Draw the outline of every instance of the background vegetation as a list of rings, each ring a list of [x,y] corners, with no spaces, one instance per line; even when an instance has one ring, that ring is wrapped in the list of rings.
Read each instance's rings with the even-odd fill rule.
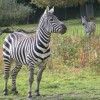
[[[97,1],[99,4],[100,0],[52,0],[54,1],[48,0],[41,0],[43,1],[39,0],[32,0],[33,3],[40,7],[44,7],[48,5],[51,6],[65,7],[78,6],[79,4],[82,5],[88,2],[91,3],[95,3]]]
[[[0,0],[0,26],[20,24],[37,23],[40,17],[44,10],[44,9],[47,5],[51,7],[54,6],[55,6],[55,15],[59,17],[61,21],[62,20],[66,20],[74,18],[74,19],[76,18],[80,18],[81,14],[82,16],[85,15],[86,17],[88,13],[89,17],[96,17],[100,16],[99,10],[100,8],[100,4],[99,0],[52,0],[54,1],[48,0],[41,0],[43,1],[39,0]]]
[[[48,63],[47,68],[44,72],[40,87],[40,91],[42,96],[38,97],[35,96],[34,87],[35,89],[36,82],[37,68],[36,66],[35,73],[35,80],[33,84],[33,99],[38,100],[64,100],[99,100],[100,98],[100,89],[99,91],[100,85],[100,37],[100,26],[99,21],[100,23],[100,18],[96,18],[96,28],[97,28],[94,36],[90,38],[88,38],[84,32],[83,27],[81,24],[81,20],[80,19],[76,20],[72,20],[66,21],[64,22],[68,28],[68,30],[64,35],[56,34],[52,34],[50,46],[51,46],[52,54],[51,58],[50,58]],[[11,92],[11,79],[10,77],[8,86],[9,90],[9,94],[6,98],[2,95],[3,85],[3,66],[1,61],[0,70],[0,98],[3,99],[3,98],[14,100],[23,100],[27,98],[28,80],[29,73],[27,67],[23,66],[22,70],[19,73],[17,79],[17,87],[19,92],[18,96],[14,96]],[[8,26],[14,28],[12,29],[22,28],[28,30],[35,29],[37,28],[37,24],[27,25],[10,26]],[[0,48],[2,48],[2,44],[4,40],[5,36],[7,36],[6,32],[0,36]],[[11,70],[13,68],[13,64],[12,66]]]
[[[6,26],[12,29],[13,30],[19,29],[32,30],[36,30],[38,24],[21,25],[21,24],[25,24],[29,22],[32,23],[34,19],[36,23],[38,19],[39,21],[40,16],[43,12],[44,11],[44,7],[48,5],[51,6],[56,6],[55,11],[55,15],[61,19],[70,19],[72,20],[65,20],[64,22],[69,30],[63,35],[57,34],[52,34],[51,39],[50,45],[52,53],[52,54],[48,62],[47,68],[46,69],[43,74],[43,76],[40,87],[40,91],[42,96],[38,97],[35,96],[34,87],[35,89],[36,82],[37,68],[36,66],[35,73],[35,79],[33,85],[33,99],[38,100],[100,100],[100,17],[96,18],[95,19],[96,27],[96,31],[94,35],[95,36],[90,37],[90,38],[86,36],[83,29],[80,18],[80,13],[83,11],[80,11],[80,7],[88,3],[94,5],[94,17],[96,16],[100,16],[100,11],[99,13],[100,5],[100,0],[47,0],[0,0],[0,27],[0,32]],[[17,79],[17,86],[19,93],[16,97],[11,92],[11,77],[9,78],[8,87],[9,91],[9,95],[5,97],[2,94],[4,84],[3,75],[3,71],[2,50],[2,46],[5,38],[8,34],[7,33],[3,33],[0,37],[0,100],[23,100],[27,99],[27,92],[29,84],[28,83],[28,78],[29,74],[28,70],[26,66],[23,66],[22,70],[19,73]],[[12,70],[13,68],[13,63],[11,69]],[[41,9],[37,7],[41,7],[43,9]],[[72,19],[73,18],[78,18],[76,19]]]
[[[17,0],[0,0],[0,26],[3,26],[8,25],[22,23],[20,22],[25,21],[25,18],[27,20],[30,14],[31,12],[32,14],[32,10],[31,7],[27,6],[24,6],[24,4],[19,4],[15,1]]]

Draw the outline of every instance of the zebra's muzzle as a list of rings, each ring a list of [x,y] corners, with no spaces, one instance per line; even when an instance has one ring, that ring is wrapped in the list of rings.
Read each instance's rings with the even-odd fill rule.
[[[66,33],[67,29],[67,27],[63,24],[62,23],[62,27],[61,34],[62,34]]]

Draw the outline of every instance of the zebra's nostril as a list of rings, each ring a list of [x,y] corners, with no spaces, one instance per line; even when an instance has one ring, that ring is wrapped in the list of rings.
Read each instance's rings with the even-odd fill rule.
[[[63,23],[62,25],[62,33],[65,33],[67,29],[67,28]]]

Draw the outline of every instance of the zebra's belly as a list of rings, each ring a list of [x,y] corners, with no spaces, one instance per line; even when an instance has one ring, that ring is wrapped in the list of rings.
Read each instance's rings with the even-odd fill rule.
[[[28,55],[26,59],[27,61],[28,66],[30,63],[37,65],[38,65],[45,61],[46,60],[47,60],[51,53],[49,52],[47,53],[36,56],[35,55],[31,56],[33,55]]]
[[[24,65],[29,65],[30,63],[38,65],[39,63],[43,62],[45,60],[50,56],[51,52],[50,52],[50,49],[46,52],[45,53],[42,53],[42,54],[38,52],[38,53],[37,52],[33,50],[33,52],[30,51],[30,50],[27,49],[21,48],[22,49],[14,48],[14,49],[12,49],[12,54],[11,55],[14,60],[15,61],[21,64],[24,64]],[[30,51],[30,52],[29,52]]]
[[[16,55],[14,55],[11,57],[13,60],[13,61],[22,65],[27,65],[28,64],[26,58],[27,57],[22,57],[18,55],[14,54]]]
[[[46,56],[48,57],[43,58],[39,59],[41,58],[37,58],[35,61],[33,58],[29,58],[31,59],[30,61],[28,57],[28,60],[27,57],[23,59],[19,59],[19,57],[15,57],[11,58],[15,61],[13,62],[16,62],[22,65],[26,65],[29,66],[30,64],[33,65],[42,66],[44,64],[44,62],[47,62],[47,58],[48,59],[50,55]],[[41,65],[41,64],[42,64],[42,65]]]

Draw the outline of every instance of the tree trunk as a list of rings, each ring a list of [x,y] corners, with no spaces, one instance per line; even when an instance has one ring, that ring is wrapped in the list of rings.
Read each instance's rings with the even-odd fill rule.
[[[89,20],[94,17],[94,13],[93,4],[91,2],[90,4],[86,4],[86,15]]]
[[[91,3],[86,3],[88,4],[80,5],[80,16],[86,16],[88,20],[89,18],[89,20],[94,17],[94,13],[93,4]]]
[[[80,16],[86,16],[85,9],[85,5],[80,5]]]
[[[37,31],[35,30],[28,30],[20,29],[12,30],[12,29],[7,27],[7,28],[0,29],[0,35],[2,35],[4,33],[8,33],[19,32],[23,32],[28,34],[29,33],[35,33]]]

